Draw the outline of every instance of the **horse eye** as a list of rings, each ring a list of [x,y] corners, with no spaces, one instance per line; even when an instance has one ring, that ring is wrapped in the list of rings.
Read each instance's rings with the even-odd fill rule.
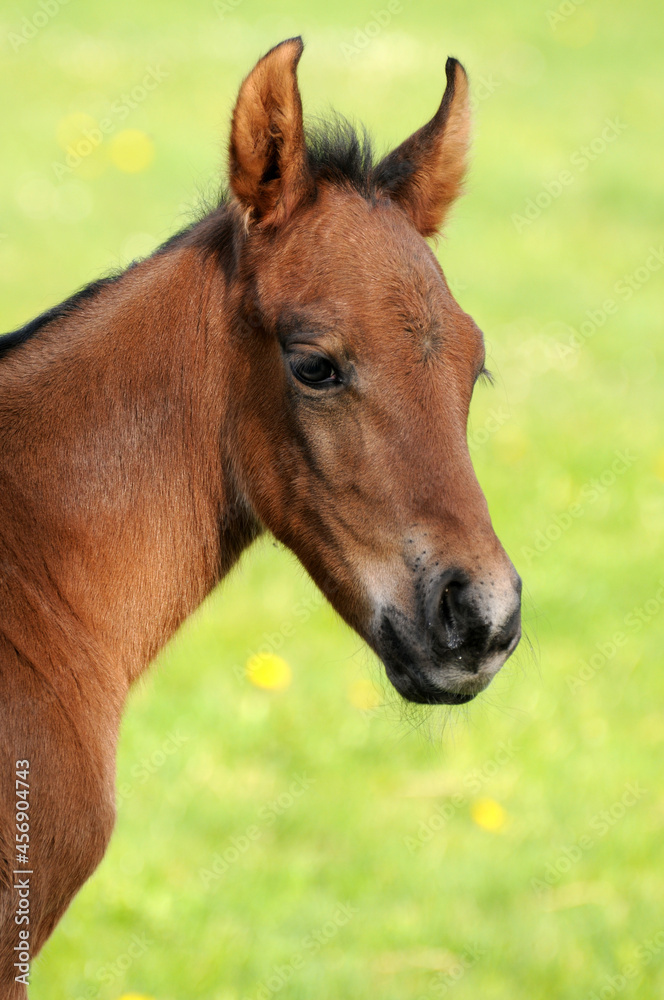
[[[291,362],[291,369],[296,378],[304,384],[319,387],[328,386],[332,384],[339,383],[340,379],[338,374],[331,362],[323,356],[317,355],[310,355],[296,359]]]

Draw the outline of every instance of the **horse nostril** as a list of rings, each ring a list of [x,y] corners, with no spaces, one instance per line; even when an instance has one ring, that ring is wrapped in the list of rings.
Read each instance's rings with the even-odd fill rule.
[[[497,648],[508,652],[508,656],[517,647],[521,634],[521,618],[520,607],[517,607],[500,631],[496,644]]]
[[[466,627],[465,614],[463,604],[464,592],[467,588],[465,583],[459,581],[451,580],[445,586],[440,600],[439,613],[440,620],[445,634],[446,644],[450,649],[454,649],[461,645],[465,637]]]
[[[434,654],[449,662],[453,662],[456,668],[476,672],[487,657],[503,654],[511,655],[520,638],[521,630],[518,582],[514,582],[515,593],[511,594],[508,589],[490,593],[486,583],[474,581],[461,569],[451,569],[436,581],[429,595],[428,613],[429,635]]]

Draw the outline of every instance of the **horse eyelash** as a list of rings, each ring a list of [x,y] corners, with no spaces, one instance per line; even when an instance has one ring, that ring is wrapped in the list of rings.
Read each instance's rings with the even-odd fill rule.
[[[492,372],[483,365],[478,377],[478,381],[481,381],[491,386],[495,385],[495,378]]]

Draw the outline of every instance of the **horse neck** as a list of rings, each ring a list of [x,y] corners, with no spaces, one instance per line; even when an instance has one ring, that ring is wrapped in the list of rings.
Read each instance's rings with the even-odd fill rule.
[[[48,661],[50,671],[70,671],[75,661],[96,659],[118,671],[118,678],[129,683],[228,569],[258,532],[258,524],[238,493],[224,445],[229,390],[224,374],[229,368],[224,282],[214,264],[189,247],[171,250],[134,268],[71,316],[45,329],[7,358],[0,370],[0,435],[7,446],[0,457],[0,480],[5,489],[4,509],[10,515],[0,527],[0,566],[7,571],[0,575],[0,603],[7,609],[5,635],[30,662]],[[207,320],[212,314],[216,325],[212,334]]]

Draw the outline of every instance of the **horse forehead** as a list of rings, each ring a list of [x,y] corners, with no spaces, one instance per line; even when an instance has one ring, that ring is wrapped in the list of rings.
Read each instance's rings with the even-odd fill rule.
[[[346,309],[351,314],[355,310],[360,316],[365,334],[376,334],[385,347],[400,344],[428,357],[439,350],[447,340],[457,337],[461,329],[459,320],[464,314],[449,291],[441,269],[431,250],[422,238],[399,220],[394,224],[388,216],[387,225],[379,226],[370,235],[366,253],[360,256],[352,269],[352,285],[357,293],[347,301]],[[331,291],[336,282],[330,282]]]
[[[350,311],[365,307],[377,318],[392,320],[396,325],[424,333],[439,322],[444,315],[453,311],[456,305],[447,287],[439,264],[430,248],[397,207],[385,201],[372,204],[358,196],[336,197],[320,220],[313,246],[316,259],[314,272],[320,277],[322,297],[333,296]]]
[[[329,220],[328,237],[320,249],[329,251],[331,264],[345,271],[352,267],[353,273],[393,282],[400,282],[406,277],[422,291],[444,286],[441,269],[428,244],[415,230],[402,211],[386,199],[370,202],[359,196],[351,196],[332,204],[326,213]]]
[[[262,259],[266,279],[258,282],[265,305],[271,300],[275,312],[305,310],[315,319],[319,313],[322,326],[338,326],[355,346],[380,352],[398,348],[428,357],[463,332],[465,315],[449,291],[440,266],[430,247],[398,208],[386,200],[370,202],[354,192],[324,191],[317,206],[290,233],[280,252]]]

